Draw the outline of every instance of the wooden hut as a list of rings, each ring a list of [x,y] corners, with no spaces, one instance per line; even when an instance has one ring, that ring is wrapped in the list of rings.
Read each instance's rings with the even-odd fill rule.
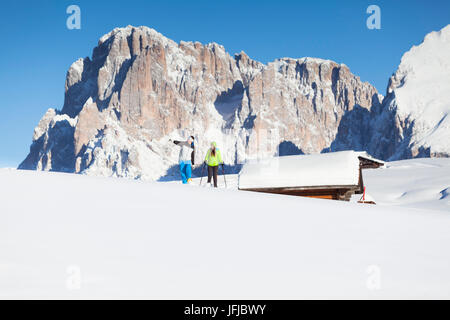
[[[364,188],[362,170],[372,168],[378,168],[384,165],[383,161],[375,159],[364,152],[346,151],[329,153],[275,157],[269,159],[250,161],[245,163],[239,175],[239,180],[238,184],[239,190],[280,194],[349,201],[353,194],[363,194]]]

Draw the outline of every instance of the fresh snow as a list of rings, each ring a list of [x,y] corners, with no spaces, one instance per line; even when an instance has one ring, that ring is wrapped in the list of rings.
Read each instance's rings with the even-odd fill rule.
[[[363,170],[363,176],[367,191],[374,199],[378,205],[390,205],[428,209],[447,211],[450,215],[450,197],[446,190],[450,190],[450,159],[446,158],[428,158],[424,159],[416,159],[390,162],[386,164],[386,169],[375,169]]]
[[[372,205],[247,192],[234,190],[237,176],[227,176],[230,190],[198,187],[198,177],[190,187],[177,183],[156,183],[48,172],[23,171],[0,169],[0,298],[162,298],[193,299],[368,298],[450,298],[450,208],[448,195],[450,159],[420,159],[388,163],[386,169],[365,170],[365,180],[368,190],[380,204]],[[430,200],[419,203],[423,209],[409,208],[406,200],[412,192]],[[442,190],[442,199],[437,199],[438,190]],[[218,180],[223,186],[223,176]]]
[[[403,119],[414,119],[414,130],[411,143],[432,148],[431,152],[448,152],[448,148],[450,136],[450,51],[450,24],[440,31],[429,33],[421,44],[413,47],[403,55],[400,65],[395,75],[400,83],[394,88],[395,98],[394,103],[398,113]]]

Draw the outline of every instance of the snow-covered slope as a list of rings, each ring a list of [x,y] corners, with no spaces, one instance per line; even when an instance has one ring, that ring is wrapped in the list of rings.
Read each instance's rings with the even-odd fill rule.
[[[428,121],[442,120],[440,119],[449,113],[450,109],[450,24],[440,31],[429,33],[425,38],[422,44],[413,47],[403,55],[400,65],[396,74],[396,80],[400,82],[393,84],[394,87],[389,89],[395,91],[398,108],[398,113],[404,116],[413,115],[417,117],[421,115],[424,117],[419,120]]]
[[[448,212],[384,206],[361,205],[350,203],[228,190],[215,190],[170,183],[150,183],[111,178],[100,178],[68,174],[2,169],[0,173],[0,297],[5,298],[133,298],[427,298],[450,298],[450,216]]]
[[[418,159],[397,161],[388,163],[386,169],[364,170],[363,176],[367,191],[375,200],[378,205],[395,205],[407,207],[422,208],[445,211],[450,214],[450,159],[444,158],[431,158],[429,159]]]
[[[450,150],[450,46],[450,24],[439,31],[429,33],[421,44],[413,47],[403,55],[401,62],[395,74],[391,77],[386,98],[384,102],[385,113],[394,115],[395,125],[398,129],[399,142],[390,158],[397,159],[419,156],[450,156]],[[383,122],[378,126],[384,131]],[[381,121],[386,123],[386,119],[382,116]],[[391,144],[397,142],[392,138]]]

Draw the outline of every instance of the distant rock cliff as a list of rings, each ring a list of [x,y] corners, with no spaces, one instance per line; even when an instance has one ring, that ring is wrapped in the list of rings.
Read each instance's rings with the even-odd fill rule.
[[[232,57],[216,42],[205,45],[195,42],[173,42],[149,27],[129,27],[116,29],[102,37],[90,58],[80,59],[73,63],[67,74],[64,106],[61,111],[50,109],[36,127],[30,152],[19,168],[70,172],[147,179],[157,179],[167,174],[167,170],[177,162],[178,148],[169,142],[170,138],[182,138],[192,134],[197,138],[197,163],[201,159],[211,141],[217,141],[227,164],[234,165],[256,156],[268,156],[277,153],[312,153],[348,149],[365,150],[384,159],[392,157],[409,157],[415,154],[398,153],[406,138],[405,132],[409,130],[411,118],[400,118],[392,105],[397,88],[392,80],[388,95],[382,105],[381,98],[374,87],[353,75],[345,65],[326,60],[310,58],[293,59],[287,58],[279,59],[266,65],[251,59],[243,52]]]

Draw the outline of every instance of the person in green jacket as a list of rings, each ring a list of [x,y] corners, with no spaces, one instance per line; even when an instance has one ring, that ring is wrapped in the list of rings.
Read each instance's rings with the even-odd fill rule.
[[[214,187],[217,188],[217,181],[218,169],[219,165],[223,165],[223,163],[220,150],[217,147],[217,146],[216,142],[212,142],[211,145],[210,149],[208,150],[205,158],[205,162],[208,167],[208,179],[207,183],[210,184],[211,182],[211,178],[213,178],[214,182]]]

